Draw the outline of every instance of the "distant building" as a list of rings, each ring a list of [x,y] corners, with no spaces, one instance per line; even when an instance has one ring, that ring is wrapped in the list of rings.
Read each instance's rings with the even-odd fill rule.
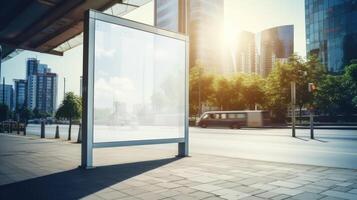
[[[259,68],[260,74],[265,77],[272,71],[274,64],[278,61],[282,62],[286,62],[289,57],[293,54],[294,50],[294,25],[286,25],[284,26],[280,26],[267,29],[263,31],[259,34],[260,40],[260,44],[259,55],[260,59]]]
[[[244,31],[243,31],[239,33],[237,41],[238,42],[237,46],[236,55],[236,64],[237,70],[238,72],[247,73],[255,73],[256,71],[256,51],[255,38],[255,34],[250,32]]]
[[[56,111],[57,99],[57,74],[53,73],[44,73],[42,74],[38,74],[37,76],[37,80],[36,103],[36,107],[39,111],[48,113],[52,114]]]
[[[222,63],[222,41],[224,10],[224,0],[195,0],[193,1],[187,1],[188,11],[188,18],[187,31],[190,38],[190,54],[189,58],[190,62],[190,67],[197,65],[201,65],[206,72],[215,73],[222,73],[223,68]],[[185,5],[183,0],[156,0],[155,9],[155,25],[160,28],[178,32],[185,32],[180,30],[184,29],[184,14],[181,8]]]
[[[342,72],[345,66],[349,64],[352,59],[357,59],[357,0],[327,0],[323,1],[309,0],[305,0],[305,10],[306,32],[306,47],[308,55],[317,55],[320,59],[328,71],[338,73]]]
[[[163,29],[175,32],[179,32],[184,33],[186,32],[185,27],[186,29],[185,18],[185,6],[186,0],[155,0],[155,26],[159,27]]]
[[[27,103],[27,107],[32,110],[36,108],[41,112],[45,112],[53,115],[56,109],[57,99],[57,74],[51,73],[51,69],[45,64],[40,64],[40,61],[35,58],[29,58],[27,61],[27,97],[26,99]]]
[[[26,101],[27,81],[22,79],[15,79],[14,82],[14,104],[15,110],[19,110],[26,106]]]
[[[0,103],[3,104],[7,105],[10,110],[13,110],[13,89],[12,85],[10,85],[4,84],[6,85],[0,84]]]

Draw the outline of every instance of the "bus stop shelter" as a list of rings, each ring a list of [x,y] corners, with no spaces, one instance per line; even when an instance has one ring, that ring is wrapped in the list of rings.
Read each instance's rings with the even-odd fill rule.
[[[133,1],[125,0],[74,0],[70,1],[62,0],[13,0],[0,3],[0,43],[1,47],[0,78],[1,76],[1,62],[11,59],[24,50],[33,51],[61,56],[64,52],[77,46],[83,44],[84,48],[83,78],[84,110],[83,121],[82,166],[87,168],[92,166],[92,149],[113,146],[120,146],[169,143],[178,143],[180,156],[188,155],[187,118],[187,61],[188,57],[187,50],[187,38],[182,35],[157,29],[153,27],[118,18],[151,1],[149,0],[137,0]],[[129,99],[121,100],[119,94],[127,92],[124,87],[122,91],[113,91],[117,96],[110,102],[106,102],[102,105],[96,103],[96,91],[105,91],[105,87],[101,89],[95,89],[96,85],[103,86],[103,82],[97,82],[97,66],[106,66],[106,63],[98,63],[103,56],[109,56],[111,52],[103,42],[103,49],[96,39],[101,33],[101,29],[112,27],[114,32],[125,27],[132,31],[136,38],[147,45],[146,52],[138,59],[129,59],[122,63],[122,67],[116,67],[118,63],[114,65],[115,71],[119,68],[123,70],[118,78],[113,77],[111,85],[127,83],[130,89],[130,81],[139,77],[130,76],[132,65],[138,74],[142,74],[140,81],[141,86],[131,84],[133,98],[138,96],[142,101],[128,105]],[[134,135],[129,131],[116,130],[120,133],[126,132],[126,136],[120,139],[111,135],[101,134],[99,130],[105,126],[116,127],[120,121],[136,130]],[[98,115],[101,109],[111,109],[111,113],[114,120],[105,122],[105,118]],[[121,51],[123,58],[128,57],[128,52],[135,53],[134,49],[127,51],[117,46]],[[170,89],[174,88],[178,91],[170,93]],[[140,133],[147,133],[146,137],[141,137]],[[95,9],[86,15],[84,14],[90,9]],[[125,46],[125,42],[123,38],[121,45]],[[124,117],[117,113],[126,113]],[[151,130],[152,135],[144,130]],[[137,60],[142,63],[132,63]],[[178,52],[171,51],[178,48]],[[163,55],[168,52],[170,56]],[[129,107],[125,112],[125,106]],[[168,71],[173,71],[172,75]]]

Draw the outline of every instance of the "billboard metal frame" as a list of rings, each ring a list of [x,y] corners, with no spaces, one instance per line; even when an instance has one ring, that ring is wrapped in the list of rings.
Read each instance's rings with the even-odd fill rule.
[[[177,33],[164,30],[148,25],[125,19],[109,15],[93,10],[88,10],[85,15],[84,25],[83,50],[83,85],[82,94],[83,100],[82,123],[82,134],[83,136],[81,148],[81,167],[87,169],[93,167],[93,148],[119,147],[122,146],[147,145],[159,144],[178,143],[178,156],[188,156],[188,140],[189,136],[188,129],[188,59],[189,43],[187,35]],[[94,88],[95,46],[95,21],[98,20],[110,23],[159,35],[169,37],[175,39],[185,41],[185,95],[184,128],[184,137],[178,138],[157,139],[139,140],[103,142],[94,143],[93,139],[94,127]]]

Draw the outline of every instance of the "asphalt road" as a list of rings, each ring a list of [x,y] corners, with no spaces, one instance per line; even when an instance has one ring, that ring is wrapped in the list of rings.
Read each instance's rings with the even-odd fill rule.
[[[315,140],[310,139],[310,133],[308,129],[298,129],[296,132],[297,138],[291,137],[291,129],[241,129],[237,130],[225,129],[214,129],[190,128],[190,151],[193,153],[199,153],[260,160],[314,165],[357,169],[357,130],[315,130]]]
[[[225,129],[201,128],[191,127],[189,140],[190,146],[190,153],[195,154],[195,153],[215,155],[269,161],[282,162],[323,166],[350,168],[357,169],[357,130],[333,130],[323,129],[315,130],[315,140],[309,138],[309,129],[297,129],[296,134],[296,138],[291,137],[291,129]],[[139,136],[144,139],[151,138],[162,138],[168,135],[163,133],[157,134],[140,134],[130,139],[138,139]],[[159,148],[159,149],[176,151],[177,145],[166,145],[144,146],[142,148]],[[60,134],[62,139],[67,139],[68,125],[60,125]],[[55,126],[48,126],[46,129],[46,137],[54,138]],[[39,126],[34,125],[28,129],[28,134],[39,135],[40,131]],[[72,136],[72,141],[76,141],[78,133],[78,127],[73,125]],[[128,139],[124,137],[121,139]]]

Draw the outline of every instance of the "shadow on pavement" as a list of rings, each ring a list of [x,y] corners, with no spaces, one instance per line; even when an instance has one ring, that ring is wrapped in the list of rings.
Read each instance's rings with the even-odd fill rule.
[[[0,186],[0,199],[78,199],[94,193],[130,178],[151,170],[178,160],[180,158],[167,158],[169,159],[164,159],[132,163],[98,167],[88,170],[78,168],[67,171],[61,172],[27,180]]]

